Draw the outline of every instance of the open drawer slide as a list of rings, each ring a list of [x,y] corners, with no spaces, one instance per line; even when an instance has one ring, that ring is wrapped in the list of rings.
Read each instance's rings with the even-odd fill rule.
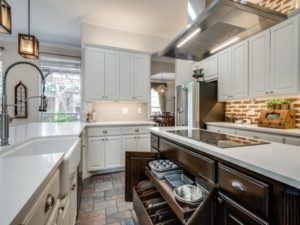
[[[211,218],[213,218],[214,208],[213,210],[214,204],[214,200],[216,196],[216,192],[215,188],[205,193],[205,197],[203,201],[197,206],[191,206],[184,204],[179,203],[175,198],[174,193],[173,195],[173,190],[168,184],[165,180],[160,180],[155,177],[149,169],[150,168],[146,167],[145,172],[146,175],[149,179],[154,185],[157,189],[161,195],[166,201],[170,207],[182,224],[195,225],[208,225],[212,224]]]

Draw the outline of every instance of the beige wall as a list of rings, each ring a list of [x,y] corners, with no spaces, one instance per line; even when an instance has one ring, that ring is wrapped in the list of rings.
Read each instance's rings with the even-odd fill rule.
[[[151,75],[154,75],[160,73],[175,73],[175,65],[174,63],[170,63],[154,61],[152,59],[151,64]]]
[[[122,121],[144,121],[149,120],[148,115],[148,104],[144,103],[130,102],[94,102],[91,107],[95,110],[96,114],[96,121],[99,122]]]
[[[82,44],[98,45],[125,49],[137,51],[150,53],[158,51],[162,49],[169,41],[169,39],[153,36],[151,36],[135,33],[119,30],[103,27],[87,24],[82,24]]]
[[[20,65],[20,66],[13,68],[8,75],[7,83],[7,87],[8,103],[10,104],[14,103],[14,88],[17,83],[21,81],[27,86],[28,92],[28,97],[35,96],[40,94],[40,80],[39,75],[36,70],[28,66],[24,65]],[[1,57],[3,74],[9,65],[15,62],[20,61],[30,61],[38,65],[39,65],[39,60],[27,60],[22,57],[18,54],[17,44],[16,41],[6,42],[0,40],[0,45],[6,49],[3,52]],[[24,119],[16,119],[11,123],[14,125],[26,123],[31,122],[38,122],[40,118],[38,110],[39,103],[38,99],[28,101],[28,118]],[[80,49],[73,49],[68,49],[62,46],[57,46],[45,45],[41,44],[41,52],[47,52],[60,54],[64,54],[75,55],[80,56]],[[9,107],[9,114],[14,117],[14,107]]]

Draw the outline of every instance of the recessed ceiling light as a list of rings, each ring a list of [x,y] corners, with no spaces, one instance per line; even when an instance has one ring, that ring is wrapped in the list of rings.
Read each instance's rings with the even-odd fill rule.
[[[214,53],[226,47],[235,42],[239,40],[239,37],[236,37],[232,39],[226,42],[225,42],[219,46],[211,50],[210,53]]]
[[[177,45],[177,48],[180,48],[182,46],[191,39],[198,33],[202,30],[199,28],[198,28],[188,36],[182,41]]]

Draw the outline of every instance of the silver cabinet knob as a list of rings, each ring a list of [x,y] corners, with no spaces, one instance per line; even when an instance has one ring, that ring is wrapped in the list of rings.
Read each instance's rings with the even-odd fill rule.
[[[55,202],[54,196],[52,194],[48,194],[46,199],[45,208],[45,213],[51,208],[52,208]]]
[[[101,133],[106,134],[107,134],[107,131],[105,130]]]
[[[75,182],[71,187],[71,190],[74,191],[76,187],[76,186]]]
[[[269,92],[265,92],[265,94],[269,94]]]
[[[135,129],[135,132],[139,132],[139,129]]]
[[[271,94],[275,93],[273,92],[275,91],[270,91]]]

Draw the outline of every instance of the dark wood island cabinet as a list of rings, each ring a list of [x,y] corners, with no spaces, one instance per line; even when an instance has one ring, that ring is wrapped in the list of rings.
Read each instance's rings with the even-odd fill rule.
[[[299,190],[249,170],[217,157],[205,153],[198,149],[191,148],[162,136],[151,133],[151,152],[126,152],[126,184],[125,189],[126,197],[126,201],[133,201],[134,209],[141,225],[150,225],[154,224],[165,225],[174,225],[178,224],[195,225],[300,225],[300,192]],[[206,194],[204,200],[196,207],[192,207],[180,204],[174,197],[172,188],[167,184],[165,180],[158,180],[150,171],[147,164],[152,160],[161,158],[170,160],[176,163],[195,179],[196,183],[204,188]],[[154,216],[146,208],[144,203],[150,196],[142,196],[137,189],[137,185],[144,180],[150,180],[156,189],[153,193],[152,198],[162,198],[167,203],[163,208],[167,207],[173,212],[169,216],[170,220],[166,220],[163,222],[156,222]]]

